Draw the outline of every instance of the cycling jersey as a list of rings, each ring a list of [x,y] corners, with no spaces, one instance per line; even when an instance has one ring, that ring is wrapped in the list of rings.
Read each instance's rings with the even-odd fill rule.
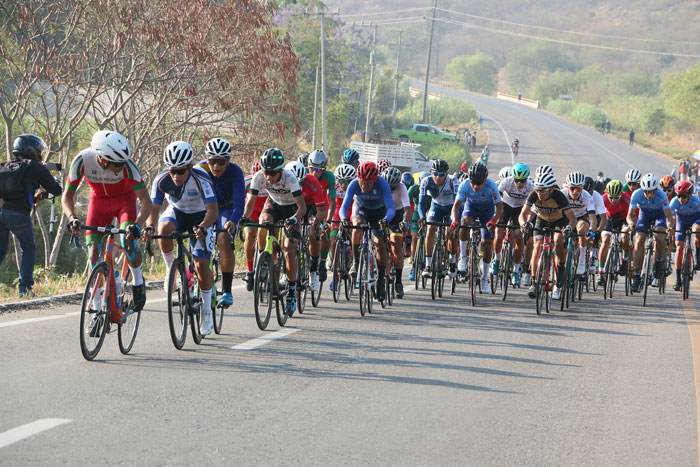
[[[446,175],[444,183],[440,186],[435,183],[432,176],[424,178],[420,184],[418,209],[420,218],[425,218],[424,198],[428,194],[432,199],[431,205],[436,204],[440,206],[453,206],[459,186],[458,180],[454,177],[450,175]]]
[[[323,190],[320,182],[315,177],[307,175],[303,183],[302,194],[307,207],[316,206],[328,206],[328,202],[325,189]]]
[[[619,201],[617,205],[613,205],[609,198],[609,196],[606,192],[603,196],[603,198],[606,210],[606,214],[609,218],[617,223],[621,222],[625,220],[629,210],[629,199],[625,196],[621,196]]]
[[[93,149],[87,148],[76,155],[71,164],[66,186],[68,190],[76,191],[82,179],[86,181],[90,188],[90,198],[110,198],[119,196],[129,192],[133,192],[146,187],[138,168],[130,158],[123,169],[117,173],[107,169],[103,169],[99,164],[97,154]]]
[[[197,167],[193,167],[185,183],[181,186],[176,185],[167,169],[157,175],[152,185],[151,198],[154,205],[160,207],[166,198],[171,207],[178,211],[188,214],[201,212],[206,210],[205,205],[218,202],[214,191],[213,184],[207,174],[201,169]]]
[[[536,213],[537,217],[547,222],[554,222],[562,219],[565,217],[565,213],[571,209],[567,198],[560,190],[553,190],[550,195],[546,200],[540,200],[535,190],[527,197],[526,205],[532,208],[534,206],[533,211]]]
[[[683,205],[677,197],[670,202],[670,206],[671,212],[679,217],[686,217],[697,216],[700,211],[700,198],[696,195],[691,195],[687,203]]]
[[[586,190],[582,190],[578,198],[574,199],[566,186],[562,191],[568,202],[574,214],[577,219],[587,215],[595,213],[595,208],[593,204],[591,195]]]
[[[252,179],[254,175],[255,174],[247,175],[244,179],[245,187],[245,191],[248,192],[250,191],[250,187]],[[258,191],[257,197],[259,198],[262,197],[266,198],[268,195],[267,189],[263,188]]]
[[[219,216],[222,226],[229,221],[237,224],[243,213],[245,202],[245,183],[243,173],[239,166],[233,162],[229,162],[224,173],[219,177],[214,176],[211,172],[209,164],[204,161],[196,165],[207,173],[212,181],[217,200],[219,211]]]
[[[403,208],[406,209],[410,207],[410,201],[408,195],[408,190],[403,183],[399,183],[396,187],[392,188],[392,196],[394,204],[395,209],[398,210]]]
[[[479,191],[475,191],[469,180],[465,180],[459,186],[457,194],[457,199],[468,204],[484,207],[489,206],[502,201],[498,187],[494,181],[487,178]]]
[[[250,191],[251,195],[258,195],[261,190],[266,189],[270,200],[279,205],[283,206],[295,204],[294,198],[301,195],[302,191],[301,187],[295,175],[292,171],[286,169],[282,169],[279,179],[275,184],[268,184],[262,170],[253,175],[251,182]]]
[[[328,194],[328,200],[337,197],[336,190],[336,182],[334,174],[328,170],[324,170],[320,178],[316,179],[319,182],[323,192]],[[313,172],[309,173],[314,179]]]
[[[639,189],[633,192],[630,203],[633,208],[638,208],[643,212],[649,213],[662,211],[670,206],[666,194],[661,189],[657,189],[654,197],[650,200],[646,198],[643,190]]]
[[[502,194],[504,204],[514,208],[522,207],[525,203],[528,196],[534,189],[534,183],[529,179],[527,179],[525,184],[521,187],[516,184],[512,176],[503,180],[500,184],[498,189]]]
[[[606,207],[603,199],[603,195],[598,192],[594,190],[591,194],[595,213],[597,215],[601,215],[606,213]]]
[[[395,210],[390,186],[381,175],[374,184],[371,190],[365,194],[360,188],[358,179],[355,179],[349,184],[346,196],[343,201],[340,213],[341,220],[347,220],[348,210],[353,202],[353,209],[361,207],[367,210],[376,210],[385,207],[386,212],[383,218],[389,222],[394,218]]]

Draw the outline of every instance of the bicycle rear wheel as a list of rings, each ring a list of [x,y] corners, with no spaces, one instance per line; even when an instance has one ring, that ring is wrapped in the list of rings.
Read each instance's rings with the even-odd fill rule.
[[[547,307],[547,284],[546,263],[548,260],[548,255],[541,255],[538,267],[536,283],[536,312],[539,316]]]
[[[684,249],[685,253],[683,258],[682,275],[682,296],[683,300],[687,300],[689,297],[689,293],[691,278],[691,250],[690,246],[686,245]],[[687,241],[691,241],[689,237]]]
[[[284,327],[287,321],[288,317],[285,311],[284,303],[283,299],[287,294],[278,293],[276,296],[273,292],[270,299],[271,303],[274,299],[275,305],[277,322],[279,326]],[[283,267],[284,259],[280,252],[276,260],[276,264],[272,264],[275,271],[282,271]],[[276,273],[274,276],[275,283],[271,284],[272,291],[279,288],[278,276]]]
[[[432,300],[436,300],[438,293],[438,286],[439,288],[438,280],[439,270],[441,266],[440,249],[438,244],[439,240],[436,240],[436,244],[431,259],[431,296]]]
[[[421,283],[422,275],[422,270],[421,265],[424,260],[424,241],[422,237],[423,236],[419,236],[417,241],[416,254],[414,255],[413,266],[415,273],[415,277],[414,281],[415,285],[415,290],[419,290],[419,284]]]
[[[193,284],[188,293],[190,298],[189,302],[190,326],[193,340],[197,345],[201,344],[202,340],[204,337],[201,333],[201,325],[203,304],[202,304],[200,288],[198,282],[195,271],[192,271],[193,276],[192,278]]]
[[[300,315],[304,313],[309,287],[309,261],[310,257],[307,246],[302,246],[303,250],[297,252],[297,262],[298,266],[297,271],[297,286],[296,290],[297,298],[297,309]]]
[[[93,269],[90,275],[84,292],[81,306],[79,339],[82,353],[86,360],[93,360],[99,352],[103,343],[108,330],[110,317],[109,310],[109,302],[110,302],[108,281],[109,267],[108,263],[103,261],[97,264]],[[92,309],[99,303],[99,310]]]
[[[337,239],[333,257],[331,279],[331,283],[333,286],[333,299],[335,303],[338,303],[341,295],[341,290],[343,281],[341,276],[342,268],[342,261],[344,258],[344,249],[345,247],[343,242]]]
[[[263,251],[258,259],[255,272],[254,293],[254,311],[257,324],[260,330],[265,330],[269,322],[273,301],[277,301],[275,295],[275,290],[279,287],[272,282],[276,280],[276,274],[273,273],[272,266],[272,258],[269,252]]]
[[[478,268],[478,263],[479,259],[476,245],[473,244],[469,246],[469,272],[468,270],[469,278],[469,286],[471,297],[471,304],[474,308],[475,304],[476,289],[477,284],[481,280],[477,278]]]
[[[371,291],[369,286],[367,274],[368,270],[368,267],[366,263],[367,252],[364,246],[361,250],[358,272],[360,312],[362,317],[364,317],[368,311],[369,302],[366,298],[366,296],[370,296],[369,300],[371,300]]]
[[[135,341],[140,321],[141,311],[134,311],[134,303],[131,288],[127,292],[123,289],[121,299],[122,319],[118,325],[118,337],[120,352],[125,355],[129,353]],[[121,279],[123,284],[127,284],[130,279],[131,271],[127,268],[125,277]]]
[[[652,268],[652,254],[651,249],[644,259],[644,263],[642,275],[643,287],[644,287],[643,296],[643,306],[646,307],[648,287],[649,286]]]
[[[219,259],[215,258],[212,261],[212,269],[214,280],[212,290],[212,301],[211,305],[213,316],[214,330],[215,334],[221,334],[224,312],[224,308],[218,306],[219,301],[219,297],[223,292],[223,283],[222,274],[220,268]]]
[[[186,339],[188,319],[189,297],[189,293],[187,285],[187,279],[184,262],[180,260],[176,260],[171,266],[168,278],[168,313],[170,333],[173,344],[179,351],[183,347]]]

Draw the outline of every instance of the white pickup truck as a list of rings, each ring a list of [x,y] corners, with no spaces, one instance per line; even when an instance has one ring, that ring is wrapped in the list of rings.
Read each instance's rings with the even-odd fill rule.
[[[352,141],[350,147],[360,153],[360,162],[369,161],[377,162],[380,159],[385,158],[389,160],[393,166],[398,168],[403,172],[409,172],[414,173],[419,172],[430,171],[432,161],[415,149],[421,145],[412,143],[388,144],[375,144]]]

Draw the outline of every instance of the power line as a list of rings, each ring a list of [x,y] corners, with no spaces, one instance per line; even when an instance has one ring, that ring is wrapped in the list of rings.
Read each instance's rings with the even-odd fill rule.
[[[444,23],[464,26],[469,28],[483,30],[491,32],[527,38],[568,45],[618,51],[638,53],[656,55],[695,58],[700,58],[700,55],[679,53],[663,52],[608,46],[599,45],[552,39],[540,36],[533,35],[498,29],[491,28],[474,24],[443,18],[436,18],[436,20]]]
[[[412,17],[397,19],[392,19],[373,21],[373,24],[383,25],[402,24],[414,23],[419,22],[424,22],[427,18],[423,16],[415,16],[417,17]]]
[[[660,43],[670,43],[681,44],[700,45],[700,42],[688,41],[664,40],[610,35],[566,30],[542,26],[531,25],[503,20],[494,19],[486,17],[440,8],[436,8],[437,10],[448,13],[456,14],[482,20],[524,27],[571,34],[608,38],[633,41]]]
[[[346,15],[340,15],[341,18],[346,18],[366,16],[373,16],[390,14],[394,14],[407,12],[420,11],[424,11],[428,8],[424,7],[419,8],[414,8],[399,10],[387,11],[381,12],[365,13]]]

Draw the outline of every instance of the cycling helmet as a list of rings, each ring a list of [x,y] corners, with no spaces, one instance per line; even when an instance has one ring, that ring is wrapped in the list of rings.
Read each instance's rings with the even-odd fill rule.
[[[468,173],[470,167],[468,162],[466,161],[464,161],[461,165],[460,170],[465,173]]]
[[[251,168],[251,174],[254,174],[263,169],[259,160],[258,160],[254,162]]]
[[[210,157],[230,157],[232,149],[230,143],[226,140],[222,138],[216,138],[211,139],[207,142],[205,150],[205,154]]]
[[[442,159],[437,159],[432,161],[431,168],[431,172],[440,172],[447,173],[449,170],[449,163],[446,161]]]
[[[676,184],[675,185],[674,190],[677,195],[681,195],[686,194],[692,195],[694,191],[694,189],[692,183],[688,181],[681,181]]]
[[[340,164],[335,170],[334,174],[336,179],[341,180],[351,180],[356,178],[356,170],[352,165],[348,164]]]
[[[328,157],[323,150],[315,150],[311,152],[308,158],[308,165],[319,168],[325,168],[328,163]]]
[[[602,195],[604,192],[606,185],[603,181],[597,180],[595,181],[594,182],[594,188],[593,186],[594,191],[595,191]]]
[[[379,159],[376,165],[377,169],[381,172],[382,172],[393,165],[391,163],[388,159],[384,158],[380,158],[382,159]]]
[[[570,173],[567,177],[565,182],[567,186],[572,187],[583,187],[585,178],[581,172],[576,171]]]
[[[409,172],[404,172],[402,175],[401,181],[405,184],[407,188],[410,188],[413,184],[414,186],[414,179],[411,173]]]
[[[499,178],[501,181],[513,176],[513,172],[512,167],[508,166],[504,166],[499,172]]]
[[[300,155],[299,155],[297,159],[297,161],[301,163],[306,167],[308,166],[309,158],[309,153],[304,153]]]
[[[668,175],[663,177],[662,177],[660,181],[660,185],[663,190],[666,190],[670,188],[673,188],[676,183],[675,182],[674,178]]]
[[[110,162],[121,163],[128,161],[131,154],[131,149],[127,139],[120,134],[110,130],[101,130],[94,134],[91,141],[91,148],[102,158]],[[190,155],[192,155],[191,146],[190,148]],[[192,157],[189,158],[191,162]]]
[[[422,172],[418,177],[418,183],[420,184],[426,177],[430,177],[431,176],[429,172]]]
[[[268,170],[278,170],[283,168],[285,163],[285,158],[283,153],[280,149],[276,148],[268,148],[263,154],[260,161],[263,169]]]
[[[611,180],[607,185],[605,190],[608,194],[609,196],[616,197],[621,196],[623,191],[623,187],[622,183],[618,180]]]
[[[359,162],[360,157],[358,152],[354,149],[346,149],[343,154],[343,158],[342,158],[344,163],[347,164],[353,165]]]
[[[485,145],[484,148],[484,150],[488,150],[488,145]]]
[[[299,182],[302,183],[306,177],[307,172],[306,171],[306,167],[302,165],[302,163],[298,161],[289,161],[284,168],[293,172]]]
[[[545,188],[550,188],[556,186],[556,180],[553,173],[549,172],[542,172],[537,175],[534,183],[536,188],[540,189]]]
[[[513,177],[517,179],[525,179],[529,177],[530,173],[530,167],[523,163],[518,163],[513,166]]]
[[[602,183],[604,184],[605,187],[612,179],[609,177],[605,177],[602,179]]]
[[[401,173],[399,169],[395,167],[390,167],[382,172],[381,175],[389,184],[392,188],[396,186],[400,183],[402,178]]]
[[[594,181],[592,177],[588,176],[584,177],[583,189],[589,192],[594,189]]]
[[[469,177],[474,183],[479,184],[484,182],[488,176],[488,171],[487,166],[482,163],[478,162],[470,166],[469,173]]]
[[[636,169],[632,169],[627,172],[625,177],[627,183],[633,182],[634,183],[639,183],[642,177],[642,173],[638,170]]]
[[[368,161],[364,161],[359,167],[357,171],[357,176],[360,181],[367,181],[372,182],[377,180],[379,172],[377,166],[374,162]]]
[[[182,141],[176,141],[169,144],[165,149],[163,158],[165,163],[168,167],[185,167],[191,164],[193,159],[193,151],[189,143]]]
[[[554,174],[553,168],[551,166],[547,165],[540,165],[536,170],[535,176],[537,177],[539,174],[544,173]]]
[[[13,144],[12,153],[15,157],[38,160],[42,160],[42,153],[47,150],[47,146],[41,138],[32,134],[22,134],[15,139]]]
[[[647,173],[640,181],[640,185],[641,189],[645,191],[649,191],[658,189],[659,185],[659,179],[655,175],[651,173]]]
[[[462,172],[460,170],[458,177],[460,184],[469,178],[469,174],[468,173]]]

